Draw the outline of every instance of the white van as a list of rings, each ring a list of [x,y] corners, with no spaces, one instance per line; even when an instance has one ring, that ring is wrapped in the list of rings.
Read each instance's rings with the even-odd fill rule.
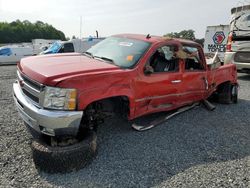
[[[227,51],[225,54],[225,63],[235,63],[237,67],[238,72],[249,73],[250,73],[250,5],[244,5],[246,6],[237,7],[232,9],[231,12],[230,33],[228,37],[227,47]]]
[[[0,47],[0,65],[3,64],[15,64],[21,60],[21,58],[28,57],[26,56],[31,56],[33,55],[33,51],[32,47],[27,47],[9,46],[2,46],[4,47]]]

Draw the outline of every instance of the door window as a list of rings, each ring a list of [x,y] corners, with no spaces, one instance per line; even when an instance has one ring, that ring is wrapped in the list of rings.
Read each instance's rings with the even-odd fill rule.
[[[64,44],[63,53],[67,53],[74,52],[74,48],[73,43],[66,43]]]
[[[178,72],[179,70],[179,60],[175,55],[176,48],[175,46],[165,45],[167,46],[163,46],[157,49],[150,59],[149,65],[146,65],[151,69],[153,73],[170,72]]]
[[[177,52],[177,56],[181,58],[185,61],[185,70],[190,71],[204,70],[204,67],[202,63],[201,57],[199,51],[197,47],[187,46],[183,46],[182,49]]]

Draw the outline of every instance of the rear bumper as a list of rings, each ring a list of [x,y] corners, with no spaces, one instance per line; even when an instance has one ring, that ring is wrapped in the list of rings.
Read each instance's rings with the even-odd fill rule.
[[[225,54],[224,63],[226,64],[230,63],[234,63],[236,65],[238,73],[239,72],[250,73],[250,63],[244,62],[239,62],[235,61],[235,56],[236,52],[226,52]]]
[[[52,136],[67,135],[71,135],[75,136],[77,134],[80,124],[83,113],[84,112],[78,111],[65,111],[47,110],[39,108],[33,104],[30,100],[26,98],[21,89],[18,83],[14,83],[13,86],[13,95],[15,103],[16,106],[19,113],[19,114],[24,121],[26,123],[33,129],[40,133],[41,133]]]

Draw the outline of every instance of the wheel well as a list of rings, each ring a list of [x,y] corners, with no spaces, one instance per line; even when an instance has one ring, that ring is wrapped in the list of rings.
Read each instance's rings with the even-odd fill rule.
[[[216,89],[209,98],[210,101],[226,104],[230,104],[231,102],[231,95],[230,97],[231,92],[230,90],[232,89],[232,85],[238,85],[236,84],[232,84],[232,82],[230,81],[226,81],[224,82],[219,84],[216,88]]]
[[[87,109],[90,106],[94,107],[96,110],[101,111],[104,113],[106,112],[108,113],[112,113],[120,115],[127,118],[127,117],[129,113],[129,100],[127,96],[114,96],[116,97],[112,97],[99,100],[94,102],[89,105],[88,105]]]
[[[110,118],[108,117],[118,116],[122,118],[127,119],[130,112],[129,109],[129,100],[127,96],[116,96],[114,97],[107,98],[96,101],[95,101],[88,105],[84,111],[82,119],[80,128],[79,132],[86,131],[86,129],[93,130],[95,130],[99,124],[103,123],[105,119]]]
[[[219,92],[223,89],[226,84],[230,84],[232,82],[229,81],[225,81],[227,82],[224,82],[218,85],[216,91]]]

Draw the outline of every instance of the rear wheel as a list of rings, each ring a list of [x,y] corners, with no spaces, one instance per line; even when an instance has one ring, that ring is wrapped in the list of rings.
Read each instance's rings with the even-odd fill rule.
[[[237,103],[238,101],[238,86],[236,85],[232,85],[232,101],[233,103]]]
[[[238,102],[238,86],[236,85],[234,85],[229,82],[225,83],[220,86],[219,85],[218,92],[218,102],[223,104],[227,104],[236,103]]]

